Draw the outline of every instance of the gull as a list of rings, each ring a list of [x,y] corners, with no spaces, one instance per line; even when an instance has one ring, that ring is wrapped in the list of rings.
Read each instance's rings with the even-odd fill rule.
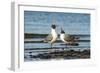
[[[79,44],[74,42],[76,42],[78,38],[74,36],[67,34],[65,34],[64,30],[61,28],[60,38],[62,42],[66,43],[65,44],[73,45],[77,45]]]
[[[51,27],[51,33],[47,36],[46,37],[44,40],[44,42],[46,42],[50,44],[51,44],[51,48],[52,48],[52,44],[56,41],[57,37],[57,34],[55,28],[56,30],[56,25],[53,24]]]

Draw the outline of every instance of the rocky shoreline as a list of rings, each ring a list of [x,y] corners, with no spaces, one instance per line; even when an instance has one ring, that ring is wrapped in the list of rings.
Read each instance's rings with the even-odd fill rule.
[[[73,50],[67,50],[63,51],[57,51],[46,53],[35,55],[30,55],[30,58],[35,59],[45,60],[52,59],[86,59],[90,58],[90,50],[77,51]]]

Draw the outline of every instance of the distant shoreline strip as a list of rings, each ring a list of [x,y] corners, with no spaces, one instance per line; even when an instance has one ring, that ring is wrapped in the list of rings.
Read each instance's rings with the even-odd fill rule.
[[[43,34],[31,33],[24,33],[24,37],[25,39],[28,38],[43,38],[47,36],[49,34]],[[90,34],[70,34],[70,35],[78,37],[90,37]],[[58,35],[59,37],[59,34]]]

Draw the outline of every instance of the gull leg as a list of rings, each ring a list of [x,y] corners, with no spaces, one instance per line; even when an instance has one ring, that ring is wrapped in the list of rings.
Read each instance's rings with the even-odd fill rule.
[[[52,42],[51,44],[51,50],[52,48]]]
[[[71,42],[69,42],[69,48],[71,48]]]

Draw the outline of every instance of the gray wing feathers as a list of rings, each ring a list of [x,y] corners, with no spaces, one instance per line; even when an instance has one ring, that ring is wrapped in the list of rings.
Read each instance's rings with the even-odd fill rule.
[[[66,34],[64,40],[68,41],[68,42],[76,40],[75,39],[75,37],[67,34],[67,36]]]
[[[51,41],[53,38],[51,34],[49,34],[45,39],[44,41],[47,42]]]

